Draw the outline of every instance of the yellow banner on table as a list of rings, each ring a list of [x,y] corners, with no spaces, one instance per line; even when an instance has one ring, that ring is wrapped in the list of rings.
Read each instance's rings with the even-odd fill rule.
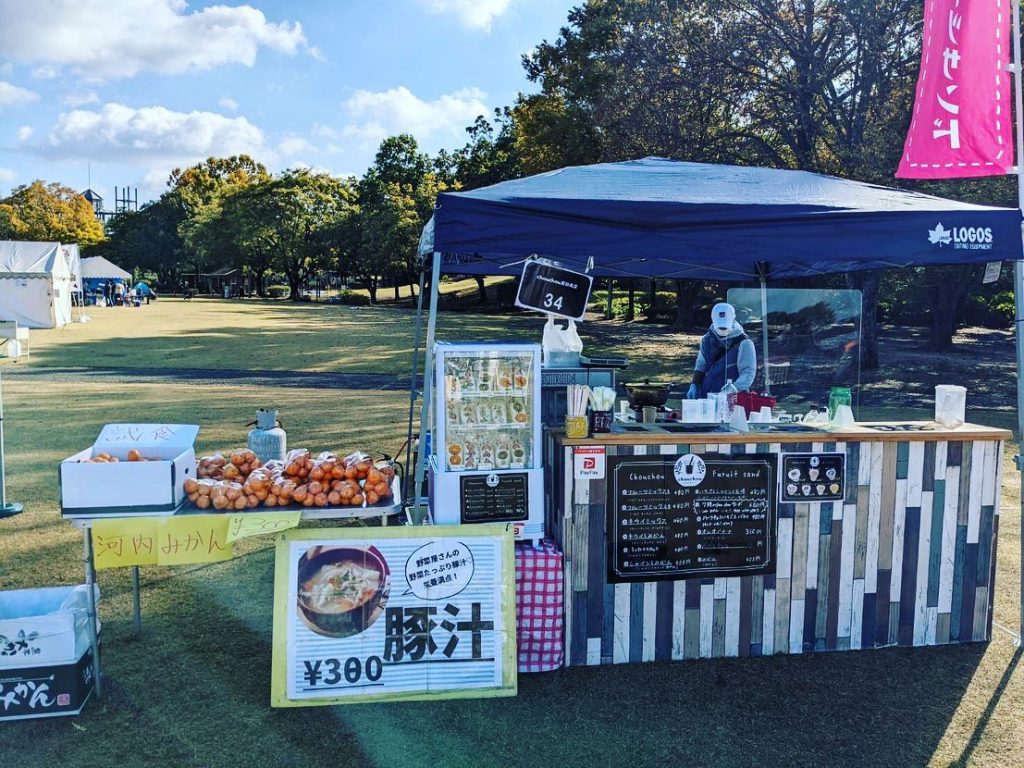
[[[229,517],[224,515],[183,515],[161,519],[158,524],[157,547],[157,565],[176,565],[206,563],[230,560],[233,556],[233,547],[227,538],[229,522]]]
[[[249,513],[232,515],[216,514],[179,515],[161,518],[151,517],[97,519],[92,526],[95,568],[102,569],[133,566],[197,564],[230,560],[233,556],[233,542],[246,537],[277,533],[297,526],[301,518],[301,510],[283,512]]]
[[[301,519],[301,511],[294,511],[258,513],[252,512],[241,514],[231,515],[227,535],[227,542],[233,542],[242,538],[258,535],[272,534],[296,527]]]
[[[158,518],[113,518],[94,521],[92,529],[95,567],[99,569],[158,564],[158,554],[156,546],[158,527]]]

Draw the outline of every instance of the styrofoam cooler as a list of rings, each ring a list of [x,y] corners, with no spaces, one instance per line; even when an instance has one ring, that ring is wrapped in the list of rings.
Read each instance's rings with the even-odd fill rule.
[[[94,687],[88,626],[88,586],[79,585],[0,592],[0,720],[33,718],[79,714]],[[94,584],[94,594],[99,602],[99,586]],[[98,636],[101,626],[97,617],[96,630]]]

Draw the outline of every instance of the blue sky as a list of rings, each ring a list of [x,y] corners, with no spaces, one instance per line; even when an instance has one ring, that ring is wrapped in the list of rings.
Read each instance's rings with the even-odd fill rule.
[[[554,40],[574,3],[570,0],[259,0],[213,3],[167,0],[0,0],[0,195],[37,177],[85,190],[91,162],[92,187],[111,203],[114,186],[138,186],[140,202],[160,194],[170,169],[216,155],[249,152],[275,172],[299,164],[339,174],[363,174],[382,137],[403,132],[412,133],[426,152],[465,144],[465,129],[479,113],[511,103],[517,92],[533,90],[520,65],[520,56],[544,39]]]

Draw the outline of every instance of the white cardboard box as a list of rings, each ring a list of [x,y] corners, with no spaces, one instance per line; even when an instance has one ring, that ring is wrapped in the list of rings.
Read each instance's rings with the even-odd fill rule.
[[[89,644],[88,627],[88,589],[86,585],[0,591],[0,669],[73,663],[80,658]],[[100,587],[93,585],[98,604]],[[97,634],[101,627],[97,617]]]
[[[125,516],[172,514],[184,498],[183,484],[186,477],[195,477],[196,461],[193,446],[199,427],[195,425],[155,424],[108,424],[103,429],[93,446],[65,459],[60,466],[61,511],[65,517]],[[84,459],[91,458],[101,453],[106,453],[119,459],[117,463],[80,463]],[[142,462],[127,462],[128,450],[135,448],[147,459],[159,459]]]

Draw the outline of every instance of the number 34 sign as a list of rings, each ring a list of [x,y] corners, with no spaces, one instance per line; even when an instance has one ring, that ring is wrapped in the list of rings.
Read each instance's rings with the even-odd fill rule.
[[[517,306],[579,321],[585,313],[592,287],[593,280],[592,276],[567,269],[544,259],[534,259],[525,263],[521,281],[515,303]]]

